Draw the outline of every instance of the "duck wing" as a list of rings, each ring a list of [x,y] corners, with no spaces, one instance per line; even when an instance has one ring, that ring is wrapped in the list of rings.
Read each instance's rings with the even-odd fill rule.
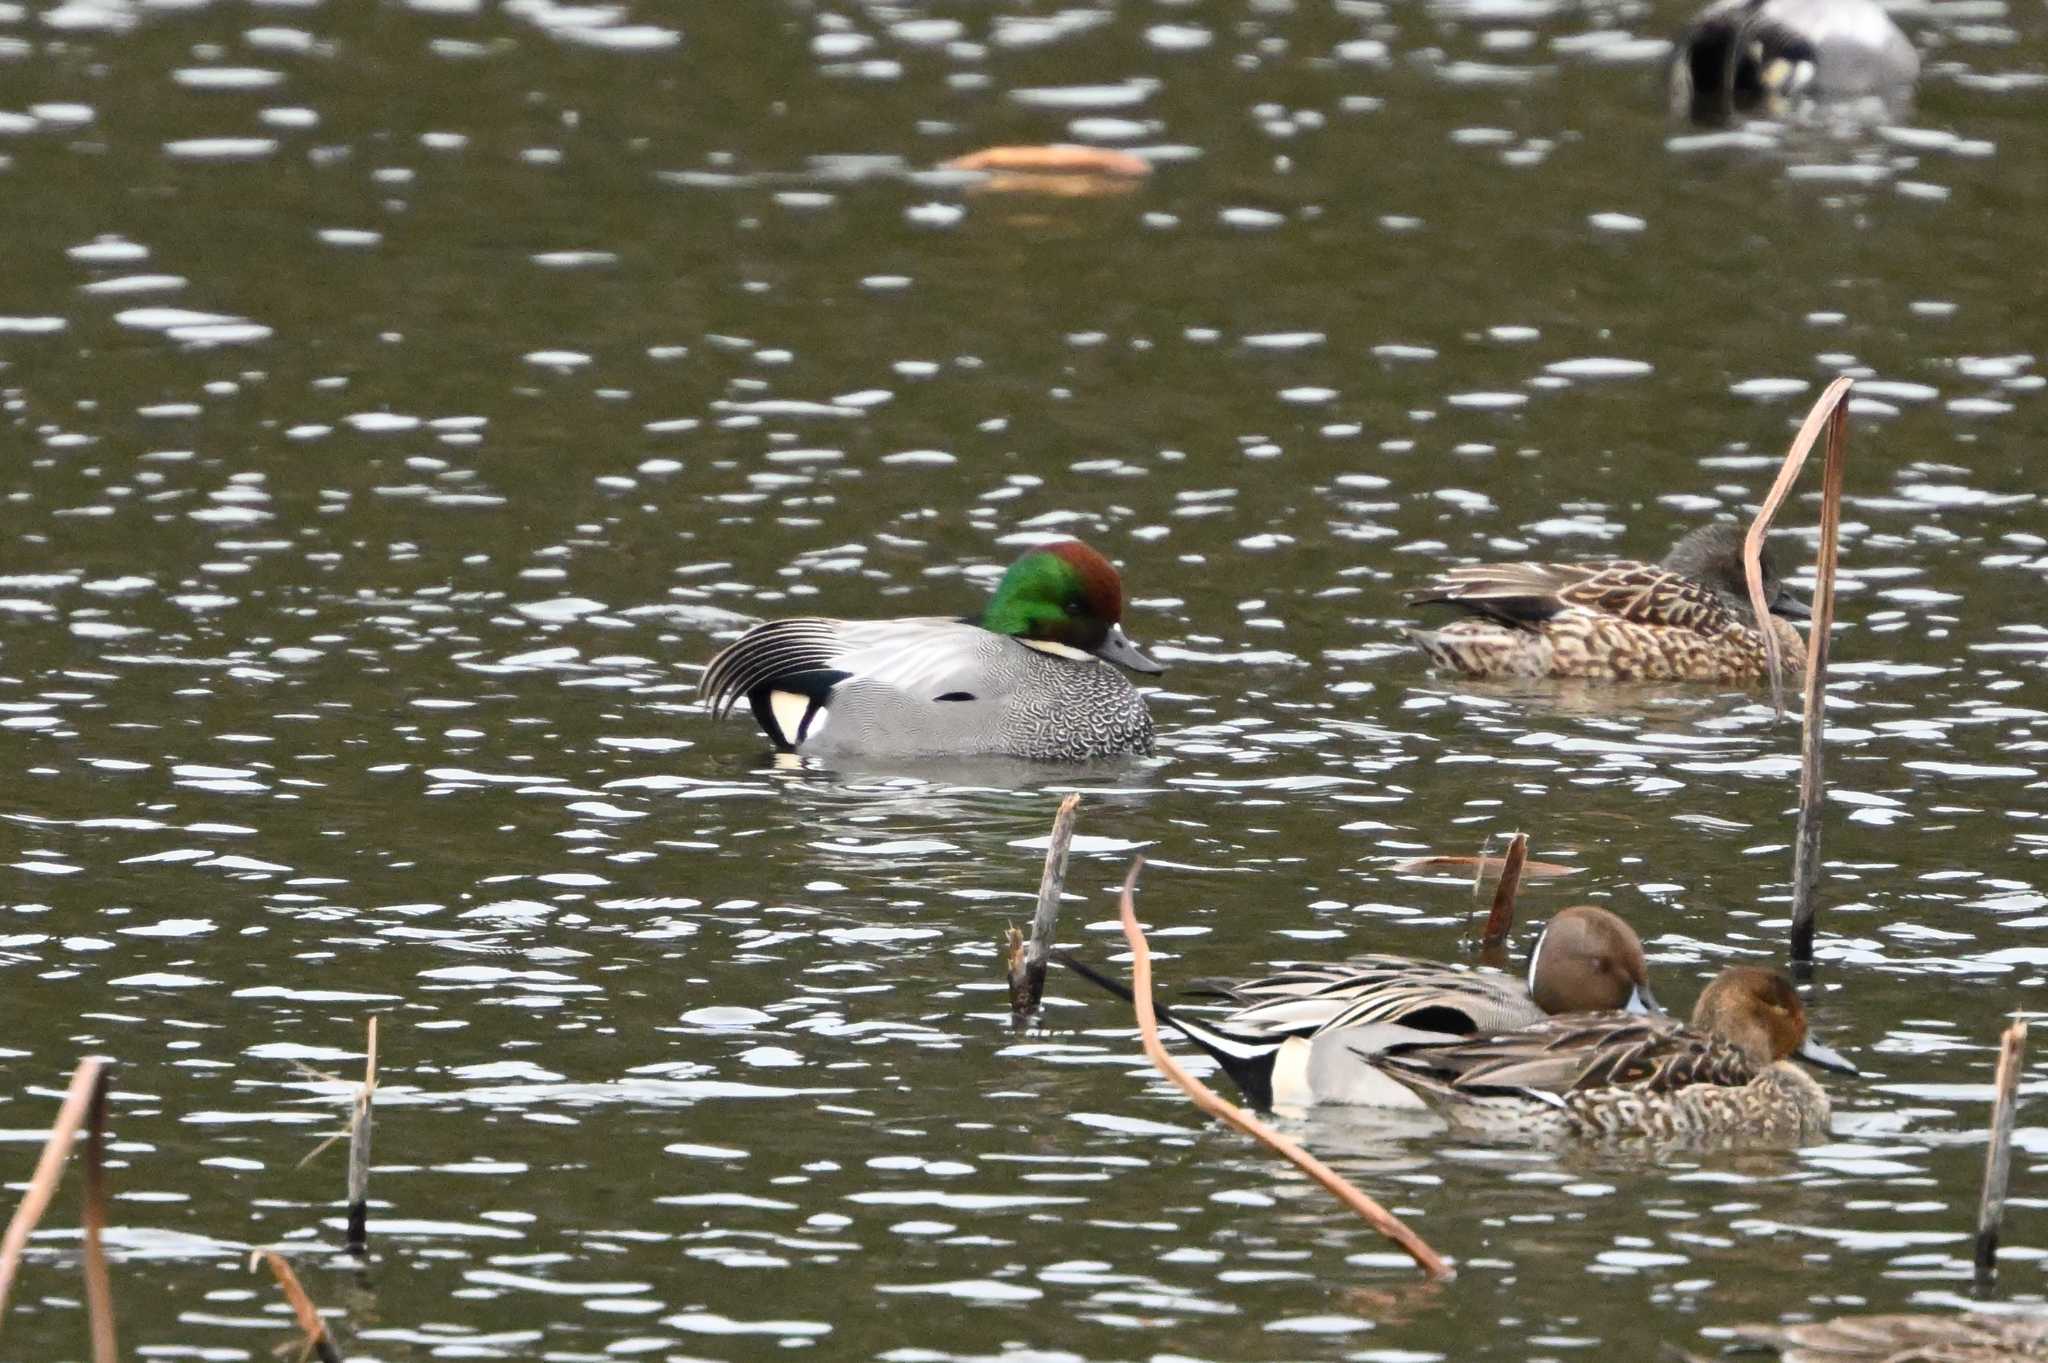
[[[1392,955],[1369,955],[1332,965],[1301,965],[1256,980],[1209,986],[1208,991],[1243,1005],[1222,1024],[1240,1033],[1276,1036],[1309,1036],[1328,1031],[1392,1023],[1446,1038],[1524,1026],[1544,1016],[1517,978],[1499,971],[1427,962]]]
[[[1567,610],[1580,610],[1638,623],[1714,634],[1729,627],[1734,618],[1714,590],[1688,577],[1654,565],[1628,560],[1596,560],[1578,563],[1512,563],[1468,565],[1447,569],[1407,595],[1411,605],[1445,604],[1507,627],[1532,630]]]
[[[1694,1084],[1743,1085],[1755,1076],[1755,1068],[1738,1048],[1670,1018],[1616,1012],[1550,1017],[1528,1027],[1455,1041],[1399,1048],[1385,1056],[1387,1066],[1432,1088],[1465,1093],[1506,1090],[1553,1099],[1597,1088],[1626,1087],[1662,1093]]]
[[[773,741],[793,750],[811,731],[839,687],[853,681],[865,690],[898,695],[917,702],[982,698],[1000,678],[991,664],[1007,641],[966,622],[941,617],[870,621],[806,617],[774,621],[755,627],[721,651],[706,668],[699,688],[714,717],[723,718],[743,699],[748,701]]]

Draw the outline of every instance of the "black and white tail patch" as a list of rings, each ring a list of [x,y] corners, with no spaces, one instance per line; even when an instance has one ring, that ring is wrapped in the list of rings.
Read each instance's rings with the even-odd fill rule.
[[[779,750],[793,752],[823,731],[827,722],[831,690],[852,674],[836,669],[816,669],[782,676],[748,691],[747,698],[758,723]]]

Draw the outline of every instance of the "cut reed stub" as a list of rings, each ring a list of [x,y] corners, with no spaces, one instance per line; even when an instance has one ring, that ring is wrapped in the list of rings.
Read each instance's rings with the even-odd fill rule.
[[[346,1248],[349,1253],[362,1257],[367,1252],[368,1192],[372,1140],[374,1095],[377,1085],[378,1048],[378,1017],[371,1015],[367,1025],[367,1054],[364,1079],[353,1101],[348,1137],[349,1149]]]
[[[1029,939],[1013,928],[1008,931],[1006,961],[1013,1022],[1022,1024],[1042,1002],[1048,960],[1055,938],[1080,796],[1075,792],[1064,797],[1056,814],[1049,840]]]
[[[1513,835],[1504,858],[1494,896],[1481,938],[1482,948],[1503,947],[1513,927],[1516,897],[1526,868],[1528,840],[1526,834],[1518,832]]]
[[[1996,1089],[1990,1124],[1985,1174],[1980,1201],[1975,1248],[1975,1286],[1981,1293],[1995,1283],[2004,1204],[2010,1175],[2010,1159],[2017,1104],[2017,1092],[2023,1066],[2029,1024],[2023,1019],[2015,1020],[2002,1035],[1996,1077]]]

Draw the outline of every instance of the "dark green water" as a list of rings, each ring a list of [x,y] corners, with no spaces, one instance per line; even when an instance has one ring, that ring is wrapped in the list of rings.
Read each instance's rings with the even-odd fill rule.
[[[2006,1014],[2039,1000],[2048,953],[2048,528],[2042,521],[2042,15],[1995,0],[1937,3],[1909,20],[1929,67],[1916,108],[1880,125],[1771,127],[1705,138],[1662,114],[1656,48],[1684,8],[1530,3],[1011,6],[0,4],[0,762],[0,999],[5,1175],[18,1189],[77,1058],[116,1059],[115,1284],[127,1357],[266,1358],[287,1320],[246,1250],[286,1248],[352,1358],[1053,1360],[1634,1358],[1740,1320],[1964,1300],[1992,1050]],[[1655,554],[1692,522],[1755,505],[1808,399],[1837,371],[1856,375],[1816,1022],[1868,1075],[1837,1082],[1835,1140],[1795,1154],[1634,1158],[1489,1148],[1355,1112],[1287,1123],[1462,1265],[1431,1289],[1372,1235],[1153,1079],[1118,1008],[1057,977],[1045,1030],[1010,1032],[994,945],[1027,912],[1057,791],[1087,790],[1065,938],[1112,957],[1114,886],[1137,848],[1166,982],[1370,949],[1458,956],[1470,887],[1392,868],[1418,852],[1472,853],[1518,829],[1580,874],[1526,891],[1522,940],[1556,906],[1590,898],[1638,924],[1670,1001],[1727,961],[1782,954],[1796,732],[1750,695],[1510,693],[1448,686],[1396,646],[1402,585],[1468,555]],[[713,725],[693,703],[697,667],[748,618],[966,611],[1019,547],[1052,532],[1084,535],[1125,566],[1134,636],[1166,659],[1158,760],[1092,772],[774,773],[749,724]],[[1072,199],[977,193],[935,165],[986,144],[1062,139],[1144,150],[1157,172],[1131,194]],[[367,1012],[384,1021],[373,1264],[340,1259],[341,1152],[298,1163],[340,1121],[347,1090],[301,1071],[356,1072]],[[9,1360],[86,1354],[70,1195],[33,1243],[0,1343]],[[2038,1299],[2040,1124],[2022,1109],[2003,1296]]]

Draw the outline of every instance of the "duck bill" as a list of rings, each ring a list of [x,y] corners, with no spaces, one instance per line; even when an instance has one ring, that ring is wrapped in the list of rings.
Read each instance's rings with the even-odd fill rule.
[[[1634,986],[1624,1008],[1627,1013],[1658,1017],[1668,1016],[1667,1012],[1655,998],[1646,981]]]
[[[1769,608],[1771,613],[1786,619],[1798,621],[1809,621],[1813,618],[1810,604],[1788,591],[1781,591]]]
[[[1134,671],[1147,674],[1163,674],[1164,667],[1138,649],[1118,623],[1111,625],[1102,643],[1091,651],[1103,660]]]
[[[1796,1058],[1820,1068],[1852,1075],[1860,1075],[1858,1068],[1838,1052],[1809,1036],[1801,1044],[1793,1053]]]

